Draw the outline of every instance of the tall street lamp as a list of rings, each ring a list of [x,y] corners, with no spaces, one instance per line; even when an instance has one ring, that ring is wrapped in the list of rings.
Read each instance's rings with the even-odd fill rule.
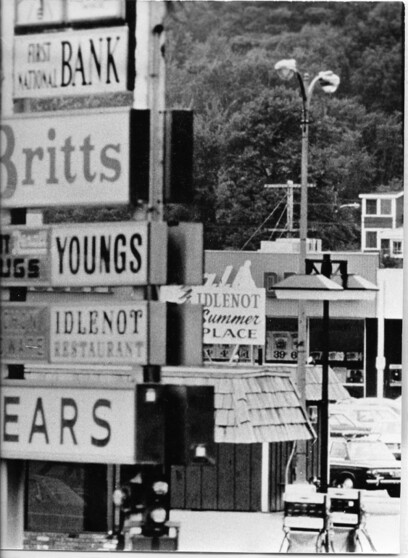
[[[377,286],[358,275],[348,273],[348,260],[332,260],[330,254],[324,254],[321,260],[306,259],[305,274],[295,274],[281,281],[274,285],[275,293],[278,299],[294,300],[323,300],[323,316],[322,327],[323,333],[321,341],[322,353],[322,388],[319,436],[320,444],[320,490],[325,493],[329,485],[330,476],[329,465],[329,361],[330,340],[329,331],[330,326],[329,317],[329,301],[346,301],[373,300],[378,290]]]
[[[315,86],[318,82],[325,93],[334,93],[337,89],[341,79],[331,71],[320,71],[311,81],[308,73],[301,74],[297,68],[296,60],[292,59],[279,60],[275,65],[275,69],[282,80],[289,80],[296,74],[299,83],[302,101],[301,129],[302,133],[301,156],[301,190],[299,236],[300,240],[298,274],[305,274],[305,263],[307,255],[307,229],[308,163],[309,123],[309,114],[312,95]],[[305,394],[306,374],[306,352],[307,328],[306,305],[305,301],[299,299],[298,314],[298,337],[297,378],[298,388],[302,404],[306,408]],[[297,480],[301,482],[306,481],[306,448],[299,447],[297,458]]]

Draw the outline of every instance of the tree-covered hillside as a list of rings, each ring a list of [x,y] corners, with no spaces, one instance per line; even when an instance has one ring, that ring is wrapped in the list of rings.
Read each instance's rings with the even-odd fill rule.
[[[309,73],[312,79],[320,70],[331,70],[340,76],[342,82],[334,95],[325,95],[317,85],[312,98],[309,158],[309,181],[317,186],[309,192],[309,235],[323,239],[325,249],[355,248],[359,246],[359,214],[352,211],[337,211],[340,204],[358,201],[358,194],[385,188],[394,190],[402,188],[403,162],[402,115],[403,105],[403,2],[265,2],[256,1],[198,1],[172,2],[167,23],[167,105],[172,108],[189,107],[195,110],[195,171],[197,195],[194,208],[169,207],[170,215],[200,219],[205,223],[206,248],[259,248],[259,241],[271,238],[273,227],[282,228],[285,218],[282,214],[284,191],[265,189],[263,185],[300,181],[301,134],[300,129],[301,100],[297,81],[281,82],[274,69],[275,62],[283,58],[295,58],[300,71]],[[298,213],[298,197],[295,197],[295,218]]]

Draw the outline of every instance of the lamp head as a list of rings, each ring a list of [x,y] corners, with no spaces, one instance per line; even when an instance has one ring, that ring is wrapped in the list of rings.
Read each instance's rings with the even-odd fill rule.
[[[298,72],[295,59],[285,59],[277,62],[274,67],[278,74],[280,78],[284,80],[288,80],[292,78],[292,76]]]
[[[321,71],[318,75],[318,79],[320,84],[322,88],[325,93],[334,93],[337,89],[340,82],[339,76],[335,74],[331,71]]]

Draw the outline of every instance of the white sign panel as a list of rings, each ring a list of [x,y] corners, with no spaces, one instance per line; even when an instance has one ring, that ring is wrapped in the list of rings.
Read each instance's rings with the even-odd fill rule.
[[[126,91],[127,83],[128,28],[123,26],[54,33],[22,35],[15,37],[14,48],[14,98],[46,97],[65,95],[85,95],[122,91]]]
[[[128,204],[130,197],[130,166],[129,162],[130,140],[130,109],[118,109],[117,110],[55,113],[45,116],[41,114],[4,119],[0,126],[0,141],[1,193],[0,200],[2,208],[93,205],[104,204]]]
[[[191,302],[203,305],[203,344],[224,344],[263,345],[265,341],[265,289],[257,289],[250,291],[237,290],[227,287],[214,287],[198,286],[193,288]]]
[[[64,16],[64,0],[15,0],[16,8],[16,25],[41,25],[53,23],[62,23]]]
[[[135,430],[136,426],[135,413],[135,389],[95,388],[83,387],[43,387],[18,385],[18,387],[10,386],[1,386],[1,457],[6,458],[79,462],[125,463],[135,463]]]
[[[167,226],[163,223],[131,222],[113,222],[93,224],[87,223],[53,227],[51,233],[51,281],[54,286],[140,285],[146,285],[150,282],[157,284],[165,283],[167,271]]]
[[[41,25],[77,21],[85,21],[120,18],[124,18],[124,0],[15,0],[16,4],[16,25]]]
[[[123,0],[67,0],[67,17],[68,21],[77,21],[101,19],[115,18],[124,17],[124,4]]]
[[[132,303],[100,303],[86,306],[77,304],[52,306],[50,310],[50,363],[70,363],[139,364],[148,364],[148,303],[144,301],[136,301]]]
[[[204,285],[191,287],[165,286],[161,288],[160,300],[175,303],[186,303],[199,304],[203,306],[203,344],[265,345],[265,289],[260,288],[242,289],[227,287],[208,286]]]

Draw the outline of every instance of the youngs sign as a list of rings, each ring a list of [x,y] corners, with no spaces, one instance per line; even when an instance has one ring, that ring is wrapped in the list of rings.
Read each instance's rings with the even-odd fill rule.
[[[140,286],[150,284],[161,285],[167,282],[167,245],[168,231],[166,223],[130,222],[88,223],[65,225],[46,226],[39,228],[10,226],[2,228],[0,234],[0,280],[3,286],[53,286],[60,287],[83,286],[112,286],[123,285]]]
[[[143,159],[140,149],[148,148],[148,135],[144,139],[138,126],[138,111],[126,109],[112,109],[99,111],[75,112],[52,113],[49,117],[42,114],[18,116],[3,120],[0,126],[0,154],[1,186],[0,201],[3,208],[93,205],[109,205],[128,204],[131,200],[130,183],[134,197],[141,196],[142,185],[137,183],[134,175],[140,162],[139,156]],[[135,135],[138,139],[139,151],[132,149]]]
[[[52,228],[51,241],[51,281],[54,286],[140,285],[166,283],[167,269],[167,225],[163,223],[131,222],[114,223],[80,224]]]
[[[112,386],[108,388],[83,386],[62,386],[54,387],[43,385],[22,385],[11,382],[12,385],[1,385],[1,410],[0,408],[2,458],[80,462],[125,463],[135,463],[136,422],[135,417],[135,388],[119,388]]]

